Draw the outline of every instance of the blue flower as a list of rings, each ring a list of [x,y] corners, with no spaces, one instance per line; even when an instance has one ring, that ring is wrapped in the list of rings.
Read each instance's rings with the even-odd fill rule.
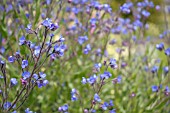
[[[34,54],[37,58],[38,57],[40,53],[40,48],[41,50],[40,46],[35,46]]]
[[[124,3],[120,8],[120,9],[123,13],[128,14],[132,11],[130,9],[133,5],[133,3],[131,2],[127,2],[129,3]]]
[[[23,79],[25,79],[29,78],[31,74],[29,73],[31,72],[26,71],[22,73]]]
[[[116,59],[110,59],[110,67],[114,69],[116,69],[118,67],[116,63]]]
[[[25,108],[25,113],[32,113],[34,112],[29,110],[31,109],[28,108],[26,110]]]
[[[8,109],[11,105],[11,102],[5,102],[3,106],[4,109]]]
[[[55,53],[57,53],[58,56],[61,57],[64,55],[64,52],[66,48],[66,45],[62,44],[60,45],[56,44],[54,47]]]
[[[143,9],[142,14],[144,17],[149,17],[150,15],[150,13],[148,11],[144,10]]]
[[[97,22],[97,19],[96,18],[92,18],[91,20],[90,18],[90,23],[92,27],[95,27]]]
[[[64,42],[65,40],[65,38],[61,35],[60,34],[59,42]]]
[[[82,45],[86,40],[87,42],[88,38],[87,36],[79,36],[78,39],[79,44]]]
[[[170,93],[170,89],[167,85],[165,88],[165,92],[166,92]]]
[[[0,77],[0,79],[3,79],[4,78],[1,74]]]
[[[46,74],[42,72],[39,72],[39,74],[41,78],[45,78],[46,76]]]
[[[43,85],[42,81],[37,81],[37,84],[38,88],[42,88],[43,86]]]
[[[11,78],[11,80],[10,81],[12,86],[18,85],[17,84],[18,82],[16,78]]]
[[[22,36],[19,40],[19,45],[21,45],[25,44],[26,40],[24,36]]]
[[[77,96],[76,98],[77,90],[76,89],[72,89],[71,94],[71,100],[74,101],[78,100]]]
[[[103,102],[105,103],[101,105],[103,106],[101,106],[103,110],[107,110],[107,107],[110,105],[106,102]]]
[[[82,84],[86,84],[87,83],[87,79],[84,77],[82,77],[82,81],[81,82]]]
[[[97,93],[94,95],[94,101],[99,102],[101,102],[101,100]]]
[[[158,70],[158,66],[153,66],[151,70],[152,73],[156,73]]]
[[[97,78],[97,76],[95,75],[91,76],[89,77],[91,78],[87,78],[87,82],[91,84],[92,85],[96,82]]]
[[[110,113],[116,113],[116,109],[113,109],[108,112]]]
[[[161,43],[156,45],[156,48],[161,51],[164,49],[164,43],[163,42]]]
[[[48,80],[43,80],[43,86],[45,86],[49,83]]]
[[[100,63],[98,63],[94,65],[95,68],[100,69],[102,66],[102,64]]]
[[[100,79],[102,80],[103,79],[107,79],[111,77],[112,75],[110,72],[106,71],[104,73],[100,75]]]
[[[25,27],[26,32],[30,34],[31,34],[35,33],[31,30],[32,26],[33,25],[29,24],[28,24],[26,29]]]
[[[41,24],[46,27],[51,27],[52,21],[51,23],[51,19],[47,18],[41,23]]]
[[[158,92],[159,88],[158,86],[154,85],[152,87],[152,92]]]
[[[53,24],[53,22],[50,26],[50,30],[54,31],[59,28],[58,23]]]
[[[9,56],[8,59],[9,62],[12,63],[15,61],[15,57],[11,56]]]
[[[28,61],[27,60],[23,60],[22,63],[22,68],[26,68],[28,65]]]
[[[58,108],[58,111],[61,112],[67,113],[69,105],[68,107],[68,104],[66,104]]]
[[[76,14],[77,15],[80,11],[78,8],[74,7],[72,8],[72,12]]]
[[[5,51],[5,48],[2,46],[0,49],[0,53],[2,53],[2,55]]]
[[[113,102],[114,101],[110,100],[109,105],[110,107],[114,106]]]
[[[99,72],[101,67],[102,67],[102,64],[100,63],[96,63],[94,66],[94,70],[95,72]]]
[[[166,65],[163,69],[165,74],[167,74],[169,71],[169,67],[167,66]]]
[[[96,110],[95,109],[91,109],[91,113],[96,113]]]
[[[119,75],[117,78],[117,83],[121,83],[122,79],[121,75],[120,77]]]
[[[114,45],[116,43],[116,39],[112,39],[109,43],[110,45]]]
[[[84,54],[88,54],[91,49],[91,47],[89,43],[87,46],[86,44],[86,47],[84,49]]]
[[[164,51],[165,53],[165,55],[170,56],[170,48],[168,48]]]
[[[37,74],[33,74],[33,78],[36,80],[39,78]]]
[[[11,112],[12,113],[17,113],[16,109],[15,111]]]
[[[109,6],[111,5],[105,4],[104,3],[103,8],[106,12],[111,13],[112,12],[112,8]]]

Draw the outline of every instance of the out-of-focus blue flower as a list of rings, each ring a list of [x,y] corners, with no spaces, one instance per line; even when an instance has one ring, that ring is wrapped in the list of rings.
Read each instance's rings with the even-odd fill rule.
[[[11,112],[12,113],[17,113],[16,109],[15,111]]]
[[[35,82],[37,83],[38,88],[42,88],[43,87],[43,83],[44,82],[40,81]]]
[[[71,94],[71,100],[74,101],[78,100],[77,95],[76,97],[77,93],[77,91],[74,87],[74,89],[72,89]]]
[[[91,113],[96,113],[96,110],[95,109],[91,109]]]
[[[116,109],[113,109],[108,112],[110,113],[116,113]]]
[[[170,93],[170,89],[167,85],[165,88],[165,92],[166,92]]]
[[[159,44],[156,44],[156,48],[161,51],[164,49],[164,43],[163,42]]]
[[[149,18],[150,14],[148,11],[144,10],[143,9],[142,14],[143,16],[147,18],[148,16]]]
[[[47,18],[41,23],[41,24],[46,27],[51,27],[52,22],[51,19]]]
[[[95,72],[99,72],[101,67],[102,67],[102,64],[100,63],[96,63],[94,66],[94,70]]]
[[[161,7],[158,5],[156,5],[155,8],[156,10],[160,10]]]
[[[64,42],[65,40],[65,38],[61,35],[60,34],[59,41],[60,42]]]
[[[87,36],[79,36],[78,38],[78,42],[81,46],[86,40],[87,42],[88,38]]]
[[[3,106],[4,109],[8,109],[11,105],[11,102],[5,102]]]
[[[45,78],[46,76],[46,74],[42,72],[39,72],[39,74],[41,78]]]
[[[165,74],[167,74],[169,71],[169,67],[167,66],[166,65],[163,69]]]
[[[103,79],[107,79],[111,77],[112,75],[110,72],[106,71],[104,73],[100,75],[100,79],[102,80]]]
[[[13,86],[17,85],[18,82],[16,78],[11,78],[11,81],[10,79],[11,86]]]
[[[25,44],[26,40],[24,36],[22,36],[19,40],[19,45],[21,45]]]
[[[170,58],[170,48],[167,48],[165,51],[165,55],[169,56]]]
[[[11,56],[9,56],[8,59],[9,62],[12,63],[15,61],[15,57]]]
[[[56,44],[54,47],[55,53],[57,53],[58,56],[61,57],[64,55],[64,52],[66,48],[66,45],[62,44],[60,45]]]
[[[116,42],[115,38],[114,40],[113,38],[109,43],[109,44],[114,45]]]
[[[52,23],[50,26],[50,30],[54,31],[59,28],[59,27],[58,23],[54,23],[56,24]]]
[[[117,79],[117,83],[121,83],[122,79],[122,76],[118,76]]]
[[[33,78],[36,80],[39,78],[37,74],[35,74],[37,73],[33,74]]]
[[[58,108],[58,111],[61,112],[67,113],[69,105],[68,107],[68,104],[66,104]]]
[[[112,11],[112,7],[111,9],[110,5],[106,4],[103,4],[103,8],[106,12],[111,13]]]
[[[31,34],[35,33],[31,30],[32,26],[33,25],[29,24],[28,24],[26,29],[25,27],[26,32],[30,34]]]
[[[90,50],[91,52],[91,47],[89,43],[87,46],[86,44],[86,47],[84,49],[84,54],[88,54],[89,52]]]
[[[1,74],[0,77],[0,79],[3,79],[4,78]]]
[[[153,66],[151,70],[152,73],[156,73],[158,70],[158,66]]]
[[[111,99],[109,102],[109,106],[112,106],[110,107],[114,106],[113,101]]]
[[[91,76],[89,77],[91,78],[87,78],[87,82],[92,85],[96,82],[97,78],[97,76],[95,75]]]
[[[40,53],[40,48],[41,50],[40,46],[35,46],[34,54],[37,58],[38,57]]]
[[[2,46],[0,49],[0,53],[2,53],[2,55],[5,51],[5,48]]]
[[[158,92],[159,88],[158,86],[154,85],[152,87],[152,92]]]
[[[103,102],[105,103],[101,105],[101,106],[103,110],[107,110],[107,107],[110,105],[106,102]]]
[[[7,13],[13,9],[13,8],[12,4],[8,4],[6,10]]]
[[[101,102],[101,100],[98,94],[96,93],[94,96],[94,101],[99,102]]]
[[[120,8],[120,9],[123,13],[128,14],[131,12],[130,8],[133,7],[133,3],[131,2],[127,2],[129,3],[124,3]]]
[[[25,108],[25,113],[32,113],[34,112],[29,110],[31,109],[28,108],[26,110]]]
[[[28,65],[28,60],[23,60],[22,63],[22,68],[26,68]]]
[[[50,5],[51,1],[52,0],[46,0],[46,4],[49,5]]]
[[[110,67],[114,69],[116,69],[118,67],[116,63],[116,59],[110,59]]]
[[[82,81],[81,82],[82,84],[86,84],[87,83],[87,79],[84,77],[82,77]]]
[[[22,73],[23,79],[25,79],[29,78],[31,74],[29,73],[31,72],[26,71]]]
[[[45,86],[49,83],[48,80],[43,80],[43,86]]]
[[[92,27],[96,26],[97,20],[96,18],[92,18],[91,20],[90,18],[90,23]]]
[[[72,12],[77,15],[80,11],[77,7],[72,7]]]

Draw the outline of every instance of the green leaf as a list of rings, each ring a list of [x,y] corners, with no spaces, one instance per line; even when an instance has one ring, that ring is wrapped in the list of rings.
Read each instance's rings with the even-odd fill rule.
[[[34,25],[37,23],[40,16],[40,1],[38,0],[36,3],[36,12]]]

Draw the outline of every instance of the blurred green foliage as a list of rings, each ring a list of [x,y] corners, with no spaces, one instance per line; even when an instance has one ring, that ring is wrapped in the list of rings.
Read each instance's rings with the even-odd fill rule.
[[[127,67],[116,70],[109,68],[109,72],[113,73],[112,79],[118,76],[118,75],[122,75],[123,80],[121,84],[114,84],[110,81],[102,88],[102,92],[100,92],[100,96],[103,101],[101,102],[108,101],[111,99],[114,101],[114,107],[118,113],[168,113],[170,110],[170,97],[163,94],[163,88],[159,93],[154,93],[151,91],[151,87],[153,84],[157,85],[162,84],[163,86],[170,85],[169,79],[170,75],[164,76],[162,69],[164,66],[168,65],[166,57],[164,53],[159,51],[155,50],[155,44],[161,40],[154,40],[154,38],[151,42],[147,42],[144,38],[142,40],[146,41],[145,44],[139,44],[132,43],[132,51],[130,59],[128,56],[128,52],[123,53],[123,54],[119,60],[119,67],[122,62],[126,61],[128,65]],[[64,57],[53,62],[48,61],[40,70],[43,71],[47,74],[47,79],[49,80],[49,84],[47,87],[39,88],[36,87],[19,111],[21,113],[28,107],[32,110],[38,113],[50,113],[58,111],[58,107],[63,105],[68,102],[69,106],[69,113],[77,113],[81,112],[81,107],[79,101],[73,102],[70,101],[71,95],[70,93],[72,88],[76,88],[81,96],[84,107],[89,107],[90,101],[94,94],[94,89],[90,86],[81,84],[82,77],[87,77],[93,74],[92,72],[94,64],[98,62],[103,63],[103,61],[107,59],[107,57],[103,57],[96,60],[95,62],[91,60],[91,56],[82,54],[82,47],[76,44],[74,40],[70,40],[71,36],[63,36],[66,38],[66,42],[69,48]],[[9,13],[0,12],[1,16],[0,17],[0,41],[3,37],[6,41],[5,44],[0,44],[6,47],[6,52],[2,55],[1,55],[4,59],[8,56],[14,54],[15,51],[20,50],[22,55],[29,53],[27,49],[18,46],[18,40],[21,36],[26,34],[24,29],[28,23],[32,23],[34,30],[39,26],[43,19],[41,17],[42,12],[46,9],[46,16],[53,19],[58,18],[58,20],[63,20],[61,19],[66,18],[70,16],[64,13],[65,9],[62,9],[57,18],[56,16],[60,6],[56,4],[53,0],[51,5],[43,5],[42,1],[38,0],[31,4],[23,4],[28,7],[24,8],[15,6],[15,1],[10,1],[15,9],[8,12]],[[154,34],[153,31],[149,31],[146,34],[156,35],[160,33],[164,30],[164,20],[162,11],[158,12],[154,10],[150,10],[152,15],[149,19],[149,24],[151,24],[152,29],[156,31]],[[109,55],[113,55],[110,57],[115,57],[120,55],[118,53],[112,52],[117,48],[123,48],[127,51],[127,48],[122,46],[121,42],[123,38],[121,35],[110,35],[109,39],[116,37],[120,39],[117,44],[110,47]],[[15,77],[19,79],[22,72],[18,70],[16,65],[7,64],[7,66],[9,77]],[[122,5],[126,0],[101,0],[102,3],[109,3],[114,11],[118,10],[120,5]],[[143,68],[146,65],[148,65],[150,69],[155,64],[160,66],[159,68],[158,75],[154,75],[150,72],[145,72]],[[59,35],[65,32],[65,26],[64,22],[60,21],[60,29],[53,34]],[[98,47],[104,46],[104,39],[97,38],[92,43]],[[36,37],[33,35],[26,35],[26,38],[31,40],[34,42]],[[15,95],[14,93],[18,88],[12,90],[9,96],[13,99]],[[162,0],[154,0],[153,2],[162,6]],[[101,106],[96,106],[97,111],[97,113],[105,113],[101,109],[97,109],[97,108]],[[159,58],[161,59],[161,63],[155,63],[155,60]],[[6,1],[4,0],[1,4],[7,6]],[[40,31],[39,37],[43,38],[42,37],[43,31]],[[28,19],[25,14],[27,13],[30,14],[30,18]],[[105,68],[102,67],[100,74],[104,72]],[[135,93],[136,97],[131,97],[131,93]],[[143,60],[146,56],[148,59],[145,63]],[[73,57],[67,57],[72,54],[77,54]],[[52,17],[50,12],[56,12]],[[68,3],[64,3],[63,6],[64,6]],[[126,14],[121,16],[126,17]],[[133,1],[137,3],[137,0]],[[17,12],[18,9],[20,13]],[[82,18],[80,14],[80,19]],[[17,23],[13,25],[12,23]],[[76,51],[78,53],[73,53]],[[166,45],[167,47],[170,45]],[[90,34],[87,35],[91,36]]]

